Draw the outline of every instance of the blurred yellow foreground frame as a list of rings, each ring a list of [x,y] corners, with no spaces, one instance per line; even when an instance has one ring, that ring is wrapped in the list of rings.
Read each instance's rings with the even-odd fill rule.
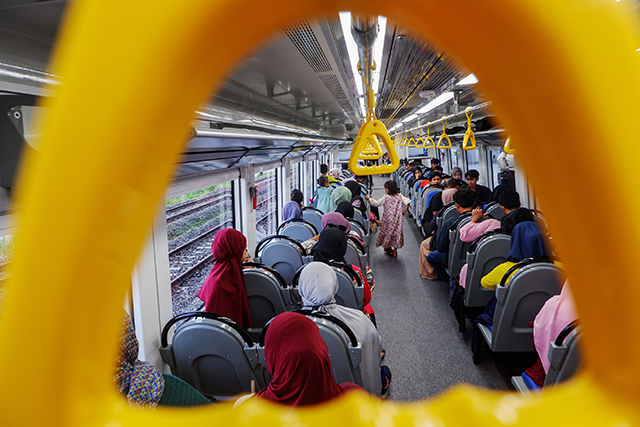
[[[141,0],[133,1],[76,0],[71,5],[52,70],[64,78],[51,101],[41,153],[29,157],[19,187],[20,227],[0,325],[0,423],[4,425],[139,426],[229,426],[292,425],[326,426],[327,421],[352,426],[379,425],[433,426],[456,425],[577,425],[622,426],[639,424],[640,342],[637,338],[637,310],[640,299],[636,251],[640,240],[639,201],[627,198],[627,189],[597,176],[597,171],[615,167],[616,182],[628,182],[634,192],[639,145],[632,139],[637,121],[636,100],[640,98],[639,34],[625,1],[567,0],[356,0],[334,1]],[[586,367],[575,381],[531,399],[459,385],[433,400],[411,405],[380,402],[358,392],[322,407],[293,411],[253,399],[238,411],[225,404],[197,410],[134,410],[112,390],[111,376],[118,340],[122,306],[134,264],[183,145],[193,113],[239,62],[285,26],[310,17],[336,14],[341,10],[384,15],[438,44],[478,76],[478,85],[517,145],[518,157],[534,185],[569,276],[583,326]],[[610,210],[593,209],[594,197],[616,202]],[[615,142],[615,152],[602,142]]]

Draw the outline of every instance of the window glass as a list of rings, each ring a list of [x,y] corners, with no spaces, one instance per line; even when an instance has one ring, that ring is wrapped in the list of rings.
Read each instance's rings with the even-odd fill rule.
[[[276,169],[261,172],[256,175],[256,192],[257,198],[256,215],[257,237],[258,242],[268,236],[276,233],[277,227],[277,178]],[[289,201],[289,195],[286,196],[284,201]]]
[[[165,200],[167,228],[167,236],[169,251],[169,263],[170,277],[172,284],[173,315],[189,311],[197,311],[202,303],[196,296],[211,269],[210,260],[212,256],[211,245],[216,233],[223,228],[234,228],[234,202],[232,182],[228,181],[223,183]]]
[[[8,274],[6,266],[11,260],[12,252],[13,254],[14,241],[12,235],[0,235],[0,303],[3,301],[4,288],[3,284],[4,280],[8,278]]]
[[[494,188],[501,184],[500,183],[499,175],[500,171],[497,163],[497,159],[502,149],[497,149],[490,149],[489,153],[490,153],[492,181],[493,187]]]
[[[465,173],[469,170],[474,169],[479,171],[480,167],[480,162],[478,150],[471,150],[465,152],[467,164],[467,169],[463,172]],[[480,179],[484,181],[483,177]]]
[[[298,189],[302,191],[300,176],[301,178],[300,169],[300,163],[296,163],[292,165],[291,164],[290,173],[291,190]]]

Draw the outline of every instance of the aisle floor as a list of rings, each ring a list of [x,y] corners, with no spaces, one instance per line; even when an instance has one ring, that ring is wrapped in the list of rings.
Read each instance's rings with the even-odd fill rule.
[[[406,214],[404,218],[404,247],[398,250],[398,258],[391,257],[375,246],[376,235],[371,236],[370,263],[375,274],[376,287],[372,296],[372,305],[375,310],[379,330],[386,353],[384,363],[390,367],[393,377],[389,399],[405,401],[421,400],[438,394],[459,382],[492,389],[507,390],[511,388],[503,368],[498,368],[495,359],[501,359],[491,354],[486,355],[480,364],[474,366],[470,349],[471,327],[465,334],[458,332],[458,325],[450,308],[447,283],[440,281],[432,281],[422,278],[418,271],[419,246],[423,239],[413,219]],[[373,196],[378,199],[384,195],[383,183],[388,179],[376,175]]]

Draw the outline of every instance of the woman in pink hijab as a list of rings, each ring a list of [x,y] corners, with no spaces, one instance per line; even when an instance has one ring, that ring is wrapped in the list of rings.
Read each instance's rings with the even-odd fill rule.
[[[252,326],[242,264],[242,260],[246,245],[246,239],[244,235],[235,229],[223,229],[218,231],[212,244],[212,252],[214,260],[214,264],[205,282],[197,295],[205,304],[205,311],[228,317],[245,329]]]

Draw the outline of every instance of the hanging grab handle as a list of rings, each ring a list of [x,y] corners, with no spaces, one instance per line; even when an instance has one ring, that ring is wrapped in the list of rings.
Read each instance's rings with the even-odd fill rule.
[[[429,149],[436,148],[436,143],[434,139],[430,136],[430,126],[427,127],[427,132],[428,134],[426,139],[425,140],[425,145],[424,147],[425,149]]]
[[[515,154],[516,152],[516,151],[511,145],[511,140],[509,136],[505,142],[503,149],[505,153],[510,154]]]
[[[472,150],[476,148],[476,140],[474,132],[472,130],[472,123],[471,119],[473,113],[469,114],[470,107],[466,107],[465,114],[467,118],[467,129],[465,133],[462,146],[463,150],[467,151]]]
[[[422,131],[420,129],[419,132],[418,138],[416,141],[416,148],[425,148],[425,141],[422,137],[421,135]]]
[[[351,172],[356,175],[368,175],[393,173],[399,167],[399,158],[386,128],[381,121],[376,119],[366,122],[362,125],[354,142],[348,165]],[[358,160],[368,161],[372,161],[380,159],[384,155],[382,145],[386,148],[391,164],[364,166],[358,164]]]
[[[445,121],[441,119],[443,127],[443,132],[440,137],[437,144],[437,148],[440,149],[449,149],[453,146],[449,137],[446,133],[446,123]],[[448,141],[446,145],[443,144],[443,140],[444,140]]]

